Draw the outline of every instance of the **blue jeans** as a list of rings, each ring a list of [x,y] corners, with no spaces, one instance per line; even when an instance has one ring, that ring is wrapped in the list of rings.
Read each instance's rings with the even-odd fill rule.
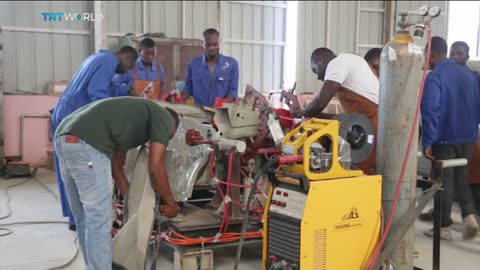
[[[69,218],[69,224],[71,225],[75,225],[75,221],[73,215],[71,211],[66,192],[64,183],[61,176],[59,161],[55,150],[55,139],[54,141],[55,136],[54,136],[57,125],[55,123],[52,118],[52,120],[50,133],[51,137],[51,141],[53,145],[53,155],[55,170],[56,177],[59,190],[61,204],[62,212],[63,216]],[[52,113],[53,109],[51,112]]]
[[[75,225],[75,221],[69,205],[68,199],[65,188],[65,185],[62,179],[60,169],[59,161],[55,149],[53,152],[53,156],[55,164],[55,172],[59,189],[60,198],[62,209],[62,213],[64,217],[68,217],[69,219],[69,224],[71,225]]]
[[[91,146],[81,139],[77,142],[66,142],[66,134],[55,139],[55,147],[59,159],[61,174],[65,184],[72,212],[74,216],[81,249],[84,256],[87,269],[92,270],[104,270],[112,268],[112,241],[111,237],[112,217],[112,189],[111,162],[109,158]]]

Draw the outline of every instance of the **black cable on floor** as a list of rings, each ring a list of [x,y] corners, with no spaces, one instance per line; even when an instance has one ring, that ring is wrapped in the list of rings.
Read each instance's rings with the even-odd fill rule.
[[[58,201],[59,199],[58,195],[55,193],[42,182],[34,176],[32,176],[18,183],[13,184],[1,189],[5,193],[7,200],[6,208],[8,213],[4,216],[0,218],[2,220],[9,218],[13,212],[10,205],[11,199],[9,193],[9,189],[23,184],[32,180],[32,179],[39,184]],[[26,221],[24,222],[0,223],[0,232],[3,231],[6,233],[0,233],[0,237],[4,237],[13,233],[13,231],[6,227],[16,226],[33,225],[56,224],[67,224],[70,222],[62,221]],[[62,269],[70,265],[77,258],[79,251],[77,244],[78,236],[75,236],[73,243],[74,253],[71,258],[66,262],[58,266],[52,267],[47,270]]]

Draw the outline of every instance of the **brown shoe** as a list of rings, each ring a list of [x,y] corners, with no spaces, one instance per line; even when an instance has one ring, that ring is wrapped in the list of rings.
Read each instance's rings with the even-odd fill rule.
[[[463,218],[464,228],[463,239],[468,240],[470,240],[476,237],[477,234],[479,229],[479,226],[475,217],[473,214],[471,214]]]
[[[450,226],[448,227],[441,228],[440,233],[440,237],[442,240],[453,241],[453,237],[451,232],[451,228]],[[432,229],[425,231],[424,232],[425,235],[431,237],[433,237],[434,232],[432,227]]]

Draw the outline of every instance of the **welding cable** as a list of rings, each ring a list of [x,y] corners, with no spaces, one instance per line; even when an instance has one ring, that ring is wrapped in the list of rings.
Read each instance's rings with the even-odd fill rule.
[[[7,199],[6,207],[8,214],[0,218],[0,220],[6,219],[10,217],[13,212],[10,205],[11,201],[11,198],[8,191],[12,188],[23,184],[33,179],[57,200],[59,200],[58,196],[42,182],[34,176],[31,176],[23,181],[9,186],[3,189]],[[66,221],[26,221],[24,222],[0,223],[0,232],[2,231],[5,233],[0,233],[0,237],[6,236],[11,234],[14,232],[6,227],[23,226],[36,225],[59,224],[70,224]],[[77,257],[79,252],[77,245],[78,237],[76,236],[73,241],[74,253],[70,259],[66,262],[61,265],[46,269],[48,270],[59,269],[64,268],[72,264]]]
[[[241,185],[230,183],[229,185],[232,187],[241,188],[252,188],[252,185]],[[215,178],[215,182],[217,182],[226,185],[228,184],[227,182],[220,180],[217,178]],[[269,182],[268,181],[268,180],[266,180],[261,182],[256,186],[259,187],[264,185]],[[262,192],[263,194],[263,191]]]
[[[231,181],[231,177],[233,162],[233,157],[234,153],[232,150],[229,154],[228,169],[227,177],[227,181],[226,194],[229,195],[230,191]]]
[[[222,220],[221,224],[219,228],[218,234],[221,234],[226,231],[224,229],[226,225],[229,221],[228,218],[229,213],[228,210],[228,206],[225,198],[225,194],[223,192],[222,188],[218,185],[217,184],[217,189],[222,199],[223,206],[224,208],[223,213]]]
[[[185,246],[190,245],[198,245],[204,243],[226,243],[235,242],[239,240],[242,234],[238,233],[226,233],[221,236],[223,237],[218,238],[215,236],[210,237],[190,238],[183,235],[172,229],[168,229],[168,230],[162,233],[162,238],[169,242],[173,244]],[[263,232],[261,230],[257,231],[251,232],[246,232],[245,237],[246,239],[260,238],[263,236]]]
[[[210,160],[209,159],[210,171],[211,177],[215,177],[214,164],[214,160],[216,152],[216,151],[214,148],[211,153]]]
[[[294,121],[296,119],[292,118],[283,116],[277,116],[281,119],[290,121]]]
[[[227,182],[222,181],[218,179],[215,181],[226,185],[226,195],[224,196],[222,191],[219,188],[219,191],[222,196],[222,200],[225,201],[228,195],[229,201],[225,203],[233,202],[232,203],[242,207],[246,207],[247,206],[239,202],[231,199],[230,196],[230,187],[245,188],[252,188],[252,186],[250,185],[242,185],[232,184],[231,181],[231,176],[233,160],[233,152],[230,152],[229,157]],[[263,181],[257,185],[257,192],[263,195],[263,191],[258,187],[266,183],[268,183],[268,180],[264,181]],[[257,211],[263,211],[263,208],[252,208],[252,210]],[[228,229],[228,221],[225,225],[226,225]]]
[[[246,205],[240,202],[232,200],[231,202],[234,204],[244,208],[246,208]],[[258,207],[250,207],[250,210],[253,211],[262,211],[265,209]]]
[[[231,178],[233,163],[234,152],[232,151],[230,151],[229,156],[228,166],[227,179],[226,192],[226,196],[228,196],[229,200],[230,201],[231,201],[230,197],[231,179]],[[226,219],[225,226],[223,233],[224,233],[228,230],[229,224],[229,219],[228,215],[226,215]],[[228,203],[230,203],[226,201],[224,205],[224,212],[229,210],[228,207]]]
[[[405,173],[411,148],[415,135],[416,130],[417,122],[419,118],[421,101],[423,94],[430,57],[431,47],[431,27],[428,27],[427,32],[428,32],[426,57],[424,67],[419,96],[418,97],[414,120],[404,158],[403,157],[402,169],[400,174],[393,201],[390,214],[389,214],[385,229],[382,235],[381,239],[379,243],[375,249],[370,262],[368,266],[368,270],[372,270],[377,262],[382,247],[387,237],[393,222],[393,218],[396,210]]]
[[[263,218],[263,216],[258,214],[254,213],[252,216],[257,220],[260,222],[262,222]]]
[[[72,264],[76,257],[78,256],[79,250],[77,246],[78,238],[78,234],[77,234],[74,239],[73,244],[74,253],[71,258],[71,259],[64,263],[64,264],[57,266],[46,269],[48,270],[53,270],[62,269]]]
[[[31,178],[45,189],[48,193],[52,195],[52,197],[57,198],[55,199],[60,200],[59,195],[58,195],[45,184],[37,178],[35,176],[31,176]]]
[[[6,219],[10,217],[13,212],[10,205],[11,201],[11,198],[9,194],[9,189],[23,184],[32,180],[33,179],[39,184],[48,192],[54,197],[58,200],[58,196],[52,191],[43,183],[33,176],[28,178],[15,184],[10,185],[2,189],[5,194],[7,201],[6,206],[7,212],[6,216],[0,217],[0,220]],[[9,229],[5,228],[1,228],[1,227],[19,225],[45,224],[49,224],[68,223],[63,221],[33,221],[29,222],[22,222],[10,223],[0,224],[0,230],[5,232],[4,234],[0,234],[0,237],[12,234],[13,232]]]
[[[239,265],[240,260],[243,246],[246,237],[246,233],[247,227],[250,208],[252,202],[253,196],[256,192],[257,185],[262,177],[271,167],[275,166],[278,162],[278,157],[269,161],[258,171],[253,183],[248,198],[242,225],[242,229],[239,243],[237,249],[236,258],[234,268],[234,270],[237,270]]]
[[[233,164],[233,152],[230,152],[228,165],[227,182],[225,182],[215,178],[216,182],[221,183],[226,185],[226,194],[224,194],[220,185],[217,185],[217,189],[221,197],[224,208],[222,221],[218,232],[215,236],[211,237],[188,238],[188,237],[182,235],[171,228],[165,232],[161,233],[160,237],[156,236],[151,237],[152,241],[155,242],[163,240],[173,244],[186,246],[189,245],[195,245],[207,243],[218,243],[216,242],[224,243],[237,241],[241,239],[242,234],[236,233],[228,233],[229,219],[228,203],[232,202],[232,203],[243,207],[247,206],[231,199],[229,195],[230,193],[230,187],[247,188],[251,188],[254,186],[242,185],[236,185],[231,183],[231,176]],[[260,231],[255,232],[245,232],[244,237],[248,239],[255,238],[261,238],[264,234]],[[211,177],[215,177],[214,162],[215,150],[213,150],[209,161]],[[257,184],[257,191],[259,185],[263,185],[269,181],[267,180]],[[262,220],[259,214],[254,214],[256,219]],[[259,211],[263,211],[263,208],[253,208],[253,210]],[[246,214],[248,218],[249,209]],[[170,235],[176,236],[174,237],[168,235]]]
[[[222,233],[226,233],[228,229],[229,225],[229,207],[228,203],[232,201],[230,195],[231,181],[231,177],[233,164],[234,152],[230,150],[229,157],[228,166],[227,179],[226,190],[226,194],[223,198],[224,204],[224,215],[225,221],[223,231]],[[226,198],[230,199],[228,200],[230,201],[226,201]]]
[[[217,189],[222,198],[222,202],[224,206],[222,221],[220,225],[218,234],[220,234],[224,232],[226,232],[226,228],[228,228],[229,219],[228,216],[228,206],[225,197],[221,188],[218,184]],[[210,167],[210,171],[211,177],[215,177],[214,165],[215,149],[212,151],[209,163]],[[231,163],[233,164],[233,160],[232,158],[229,162],[229,173],[227,174],[232,175],[230,174],[231,166],[230,162]],[[227,188],[227,192],[229,191]]]
[[[221,224],[220,223],[219,232],[218,231],[219,235],[222,231],[224,227],[226,220],[226,215],[225,211],[226,207],[225,201],[225,197],[221,188],[218,184],[217,186],[217,189],[220,195],[221,195],[222,201],[224,205],[224,211]],[[216,151],[217,150],[213,149],[210,156],[209,164],[211,177],[216,179],[215,175],[214,166],[215,157]]]
[[[230,185],[231,187],[242,188],[250,188],[253,186],[249,185],[242,185],[230,183],[223,181],[219,179],[215,176],[214,166],[214,162],[215,150],[212,150],[209,163],[210,165],[210,173],[212,178],[215,179],[215,182],[220,183],[226,185]],[[258,186],[261,186],[269,182],[267,180],[259,183]],[[246,173],[241,170],[241,171],[244,175],[244,177],[248,178],[246,174]]]
[[[221,224],[219,228],[219,232],[217,233],[221,234],[224,230],[225,225],[228,221],[229,223],[228,216],[228,206],[225,199],[225,196],[220,186],[217,186],[217,189],[221,196],[223,205],[224,207],[223,215]]]
[[[223,214],[222,221],[220,225],[218,234],[221,234],[224,230],[225,224],[230,221],[228,221],[228,209],[227,205],[225,201],[225,196],[220,186],[218,185],[217,184],[217,189],[220,195],[221,195],[223,206],[224,204],[224,209]],[[209,164],[211,177],[216,179],[215,175],[214,166],[215,149],[213,149],[210,157]]]
[[[257,193],[262,195],[262,196],[266,197],[266,195],[262,189],[260,187],[269,182],[267,178],[266,180],[265,180],[261,182],[257,185]],[[248,177],[250,180],[251,178],[251,171]],[[251,188],[251,184],[249,187]]]
[[[12,211],[10,207],[10,203],[11,199],[8,192],[10,188],[21,185],[31,180],[32,179],[28,178],[16,184],[13,184],[2,189],[2,190],[5,194],[5,198],[7,198],[6,209],[7,207],[7,214],[4,216],[0,217],[0,220],[6,219],[10,217],[12,215]],[[5,234],[0,234],[0,238],[2,236],[7,236],[5,235],[11,234],[11,230],[10,233],[3,235]],[[8,229],[4,229],[0,228],[0,230],[9,231]]]

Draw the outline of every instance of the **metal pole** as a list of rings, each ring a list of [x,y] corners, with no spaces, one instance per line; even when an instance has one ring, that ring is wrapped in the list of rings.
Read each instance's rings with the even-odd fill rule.
[[[442,194],[442,190],[440,190],[435,194],[434,205],[434,223],[433,246],[433,258],[432,269],[435,270],[439,270],[440,268],[440,245],[441,237],[440,239],[441,227],[441,214]]]
[[[433,249],[432,264],[432,270],[440,270],[440,258],[441,236],[440,238],[441,232],[442,210],[443,190],[441,187],[435,195],[434,202],[434,214],[433,212],[434,220]],[[434,183],[442,185],[443,183],[443,169],[448,168],[466,166],[469,162],[465,159],[453,159],[449,160],[432,160],[432,176]]]
[[[433,224],[434,225],[433,230],[433,240],[432,245],[433,243],[432,256],[432,270],[440,270],[440,244],[441,238],[440,240],[441,226],[441,211],[442,193],[443,189],[439,188],[438,192],[435,194],[434,199]],[[431,165],[431,177],[435,184],[442,184],[443,169],[443,165],[442,161],[438,161],[432,160]]]

